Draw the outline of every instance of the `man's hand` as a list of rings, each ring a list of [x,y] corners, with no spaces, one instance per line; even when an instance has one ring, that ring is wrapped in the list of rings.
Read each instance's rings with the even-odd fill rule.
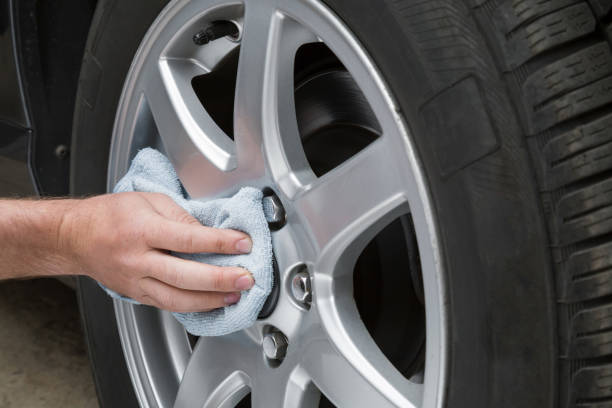
[[[9,250],[0,256],[3,265],[9,265],[4,277],[16,277],[40,275],[88,275],[113,290],[140,302],[168,310],[183,312],[209,310],[237,302],[241,291],[250,288],[254,282],[249,272],[242,268],[213,266],[172,256],[169,251],[188,253],[202,252],[232,254],[249,253],[252,245],[249,237],[242,232],[205,227],[165,195],[152,193],[121,193],[78,200],[50,200],[46,201],[8,200],[0,202],[0,211],[11,213],[9,225],[0,221],[0,239],[9,244]]]

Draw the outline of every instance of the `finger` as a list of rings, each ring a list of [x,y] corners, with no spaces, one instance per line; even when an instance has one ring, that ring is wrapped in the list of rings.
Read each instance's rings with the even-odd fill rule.
[[[254,280],[250,272],[243,268],[237,267],[222,267],[180,258],[158,252],[151,254],[148,258],[148,269],[151,276],[172,286],[183,289],[201,291],[229,292],[246,290],[251,288],[254,284]]]
[[[252,242],[248,235],[239,231],[227,229],[220,229],[202,226],[201,224],[196,225],[177,222],[165,219],[160,219],[157,223],[147,230],[146,235],[147,243],[154,248],[186,253],[198,253],[203,252],[225,254],[238,254],[247,253],[251,252]]]
[[[141,300],[161,309],[182,313],[207,311],[236,303],[240,298],[240,293],[229,293],[209,292],[193,291],[181,289],[171,286],[152,278],[145,278],[140,281],[140,287],[144,294]]]
[[[190,224],[198,226],[202,225],[199,221],[180,206],[171,198],[165,194],[157,193],[150,193],[148,200],[156,211],[161,215],[170,220],[181,223]]]
[[[252,246],[252,241],[248,235],[239,231],[224,229],[216,229],[204,226],[195,218],[168,196],[164,194],[150,194],[149,201],[157,212],[166,218],[154,234],[154,240],[160,244],[155,248],[172,250],[177,252],[192,253],[204,252],[228,254],[250,253]],[[172,238],[166,235],[166,227],[173,234]],[[185,229],[185,224],[195,228]],[[175,221],[170,223],[164,221]]]

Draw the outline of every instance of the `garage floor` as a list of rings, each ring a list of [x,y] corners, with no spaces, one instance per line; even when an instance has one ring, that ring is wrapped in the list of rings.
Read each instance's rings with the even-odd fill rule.
[[[74,290],[53,279],[39,279],[24,281],[12,281],[0,283],[0,408],[43,407],[47,408],[66,407],[98,407],[80,325]]]

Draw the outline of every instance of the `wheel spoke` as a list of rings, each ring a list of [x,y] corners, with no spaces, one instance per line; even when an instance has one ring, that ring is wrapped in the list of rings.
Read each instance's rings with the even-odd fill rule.
[[[309,169],[301,144],[295,116],[293,75],[295,54],[300,45],[309,42],[317,41],[316,37],[302,26],[278,11],[266,1],[246,7],[244,28],[240,54],[235,102],[234,119],[235,136],[239,166],[254,171],[262,171],[264,161],[262,148],[265,144],[265,154],[271,170],[277,179],[289,171],[289,162],[294,172],[298,169]]]
[[[376,141],[343,164],[312,183],[302,195],[296,199],[296,208],[301,214],[313,237],[313,241],[318,245],[319,259],[324,259],[326,263],[318,265],[318,271],[326,270],[331,271],[333,261],[350,245],[359,240],[354,252],[359,252],[362,246],[366,244],[373,235],[400,213],[407,211],[406,198],[402,192],[398,171],[390,163],[389,157],[393,154],[384,139]]]
[[[268,372],[259,375],[253,379],[253,383],[251,399],[253,408],[317,408],[319,399],[319,393],[309,376],[301,367],[295,367],[291,372],[291,367],[287,367],[291,362],[284,361],[281,367],[274,369],[268,369]]]
[[[159,65],[160,71],[153,70],[149,72],[148,85],[143,87],[146,99],[167,155],[174,165],[181,180],[192,197],[202,197],[215,195],[236,183],[238,175],[230,170],[236,166],[234,148],[230,140],[206,112],[191,89],[186,89],[192,77],[201,73],[196,65],[190,62],[178,60],[162,60]]]
[[[283,408],[317,408],[318,406],[320,394],[307,372],[303,368],[298,366],[294,369],[289,377]]]
[[[313,337],[307,341],[302,351],[301,366],[324,395],[338,407],[351,406],[388,407],[400,406],[407,407],[420,407],[422,398],[422,387],[399,378],[388,371],[393,370],[389,363],[385,363],[385,358],[375,345],[369,345],[363,350],[356,347],[354,343],[343,342],[342,344],[334,346],[333,341],[323,335],[318,338]],[[383,363],[384,376],[381,370],[370,363],[372,357]],[[393,383],[389,381],[390,374],[398,380]],[[367,359],[363,352],[370,354]]]
[[[261,7],[246,7],[243,28],[236,83],[234,114],[234,135],[240,167],[258,171],[263,169],[263,160],[261,149],[263,127],[262,122],[262,110],[264,105],[263,94],[264,84],[267,80],[266,75],[266,60],[268,53],[268,43],[270,24],[273,18],[273,9],[266,1],[262,1]]]
[[[254,365],[255,352],[254,343],[242,331],[231,335],[220,337],[201,337],[198,342],[181,381],[174,406],[175,408],[190,407],[208,407],[233,406],[249,392],[250,380],[245,371]]]
[[[284,408],[284,401],[286,390],[287,379],[273,374],[277,373],[271,373],[268,375],[258,375],[253,386],[251,393],[251,403],[253,408]]]

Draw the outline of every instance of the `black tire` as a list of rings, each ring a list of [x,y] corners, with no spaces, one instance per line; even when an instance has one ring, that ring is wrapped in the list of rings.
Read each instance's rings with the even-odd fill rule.
[[[435,208],[448,284],[450,366],[447,407],[612,407],[612,342],[612,76],[612,2],[608,0],[377,0],[324,0],[361,40],[388,84],[413,135]],[[163,3],[144,0],[120,2],[101,0],[90,35],[76,108],[71,185],[74,194],[104,192],[109,140],[121,87],[137,45]],[[133,394],[117,387],[132,387],[124,378],[118,380],[117,369],[123,366],[112,307],[93,284],[81,282],[80,297],[98,388],[103,406],[128,406],[134,403]],[[116,364],[102,364],[111,358]]]

